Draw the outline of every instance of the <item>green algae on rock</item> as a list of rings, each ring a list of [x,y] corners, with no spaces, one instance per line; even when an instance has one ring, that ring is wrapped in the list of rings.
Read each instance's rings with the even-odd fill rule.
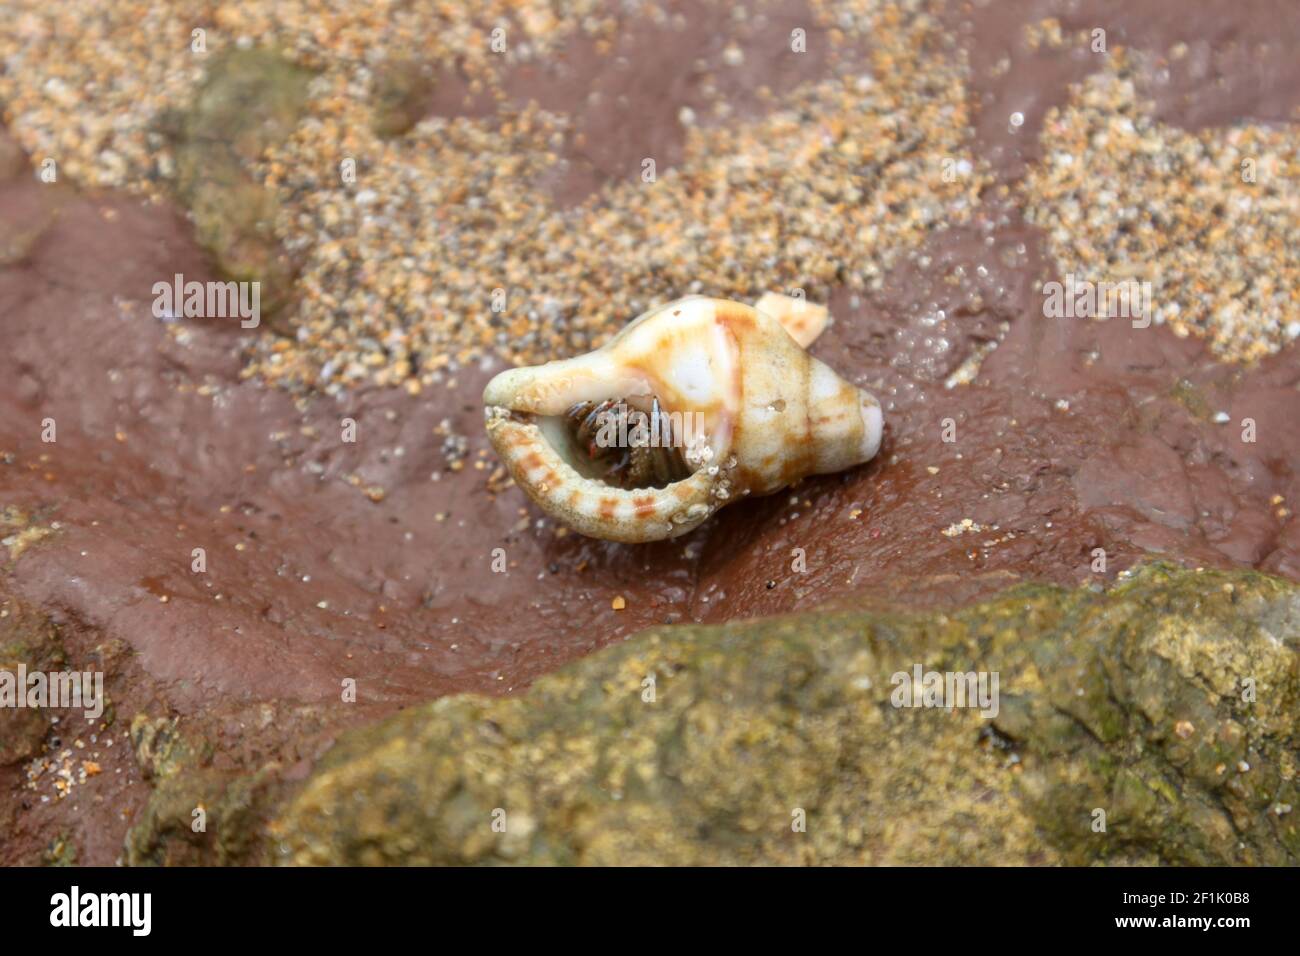
[[[1253,572],[1194,572],[1157,564],[1107,592],[1026,585],[964,610],[926,615],[871,611],[806,615],[713,627],[669,627],[653,630],[544,678],[519,699],[446,698],[350,733],[324,758],[272,827],[277,859],[289,864],[494,863],[749,864],[1297,863],[1300,845],[1295,818],[1300,588]],[[938,671],[999,671],[1002,708],[990,722],[974,711],[891,707],[891,675],[917,664]]]
[[[208,766],[195,765],[157,781],[155,791],[137,822],[127,834],[124,858],[126,865],[254,865],[266,862],[267,852],[264,837],[267,811],[279,795],[275,777],[279,768],[272,764],[245,775]]]
[[[277,769],[273,764],[247,775],[212,766],[212,748],[206,740],[182,732],[178,720],[139,714],[131,721],[130,734],[136,758],[146,778],[154,782],[155,790],[140,820],[127,835],[125,858],[129,865],[193,865],[203,863],[224,865],[256,863],[261,850],[258,844],[265,822],[257,812],[271,802],[262,791]]]
[[[166,117],[161,122],[176,141],[176,192],[192,214],[198,240],[214,257],[221,272],[233,280],[262,282],[262,307],[269,314],[286,303],[294,272],[275,235],[275,224],[281,208],[274,191],[261,183],[252,170],[268,148],[286,140],[304,112],[310,73],[269,50],[235,49],[216,57],[187,112]]]
[[[16,676],[21,666],[28,673],[46,672],[62,668],[65,663],[65,654],[56,629],[47,618],[29,604],[0,591],[0,670]],[[51,724],[51,710],[41,707],[15,707],[0,705],[0,768],[16,765],[37,755]],[[27,689],[14,687],[17,694],[25,694]],[[0,831],[5,822],[0,817]]]

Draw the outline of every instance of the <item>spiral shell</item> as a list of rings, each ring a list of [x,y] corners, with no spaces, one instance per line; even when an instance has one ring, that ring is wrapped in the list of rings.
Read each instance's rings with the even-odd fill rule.
[[[830,319],[823,307],[769,292],[754,307],[728,300],[691,295],[640,315],[602,348],[575,358],[509,370],[494,377],[483,392],[488,436],[518,485],[548,513],[583,534],[616,541],[645,542],[674,537],[692,530],[723,506],[745,496],[772,493],[808,475],[833,473],[869,461],[879,449],[884,422],[877,399],[848,383],[805,350]],[[645,426],[628,435],[630,421]]]

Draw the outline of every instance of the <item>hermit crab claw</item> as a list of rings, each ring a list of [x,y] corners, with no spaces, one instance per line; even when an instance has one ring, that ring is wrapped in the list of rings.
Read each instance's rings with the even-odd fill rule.
[[[692,295],[644,313],[599,350],[575,358],[501,372],[484,391],[486,432],[517,484],[548,513],[585,535],[617,541],[644,542],[674,537],[695,528],[719,508],[745,495],[771,493],[809,474],[835,472],[870,460],[879,448],[883,424],[880,403],[804,351],[830,320],[825,308],[770,292],[755,306]]]

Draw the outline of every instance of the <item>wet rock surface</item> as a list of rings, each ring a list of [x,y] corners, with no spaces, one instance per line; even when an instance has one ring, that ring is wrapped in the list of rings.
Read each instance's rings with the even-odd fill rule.
[[[245,173],[265,144],[289,134],[307,81],[268,51],[234,54],[235,80],[218,68],[180,123],[180,209],[40,181],[8,138],[0,138],[0,445],[0,572],[6,608],[52,642],[0,638],[0,655],[105,671],[112,711],[73,734],[29,713],[0,743],[2,862],[40,862],[73,847],[78,862],[521,860],[988,862],[1296,862],[1292,805],[1295,628],[1289,586],[1253,575],[1154,576],[1106,597],[1047,586],[1104,583],[1153,554],[1192,568],[1249,569],[1300,579],[1296,345],[1248,367],[1220,364],[1199,341],[1125,323],[1043,318],[1041,283],[1058,270],[1009,189],[1041,158],[1037,134],[1047,110],[1100,62],[1022,48],[1020,26],[1057,15],[1073,30],[1104,20],[1113,39],[1158,51],[1184,40],[1194,55],[1154,89],[1161,121],[1187,127],[1289,119],[1299,90],[1283,62],[1237,54],[1292,26],[1283,7],[1219,5],[1195,22],[1171,4],[1104,4],[1082,13],[1039,1],[950,16],[970,60],[975,144],[996,177],[970,223],[936,233],[870,292],[833,291],[834,324],[812,351],[886,403],[887,444],[870,466],[733,507],[681,542],[635,548],[559,535],[517,491],[494,479],[478,406],[482,384],[501,364],[465,367],[437,394],[368,387],[339,397],[291,396],[240,375],[247,341],[236,320],[158,321],[149,291],[157,280],[256,276],[289,266],[266,228],[275,213]],[[642,69],[607,64],[584,47],[566,79],[523,70],[508,89],[570,108],[609,139],[553,185],[558,205],[582,201],[645,140],[639,115],[664,123],[697,94],[687,83],[669,109]],[[882,709],[881,671],[901,662],[1002,667],[1008,700],[991,736],[970,716]],[[374,120],[395,136],[427,96],[433,111],[465,110],[451,81],[416,72],[392,80],[391,112]],[[830,606],[848,615],[717,630],[695,626]],[[632,103],[585,113],[585,71],[619,86]],[[1276,688],[1247,711],[1234,700],[1231,682],[1251,676]],[[1110,840],[1092,840],[1093,808],[1108,808]],[[847,688],[838,669],[860,667],[875,690]],[[541,677],[612,644],[617,647],[522,692]],[[797,840],[788,823],[795,807],[808,810],[809,830]],[[655,672],[658,703],[642,704],[640,681]],[[624,734],[639,739],[644,761],[614,746]],[[1035,589],[970,608],[1020,581]],[[206,836],[190,829],[200,803],[213,823]],[[367,726],[318,763],[336,734]],[[504,548],[509,573],[490,573],[494,548]],[[736,721],[710,680],[747,711]],[[75,783],[67,796],[51,785],[65,769]],[[520,826],[490,829],[496,807]],[[1021,604],[1038,613],[1002,631]],[[750,53],[744,76],[762,73],[763,58]],[[469,753],[497,768],[476,778]],[[887,594],[897,610],[865,614]],[[587,749],[567,752],[561,726]],[[332,828],[311,812],[334,809]]]

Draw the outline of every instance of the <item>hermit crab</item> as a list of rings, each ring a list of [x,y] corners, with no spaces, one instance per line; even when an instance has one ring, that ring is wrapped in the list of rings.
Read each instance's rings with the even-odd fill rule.
[[[654,308],[634,320],[602,348],[574,358],[508,370],[491,379],[484,392],[487,434],[515,481],[546,512],[584,535],[634,544],[671,538],[692,530],[720,508],[747,495],[768,495],[808,475],[832,473],[869,461],[879,449],[883,425],[881,406],[872,395],[850,384],[805,350],[830,321],[826,308],[799,299],[769,292],[754,305],[694,295]]]

